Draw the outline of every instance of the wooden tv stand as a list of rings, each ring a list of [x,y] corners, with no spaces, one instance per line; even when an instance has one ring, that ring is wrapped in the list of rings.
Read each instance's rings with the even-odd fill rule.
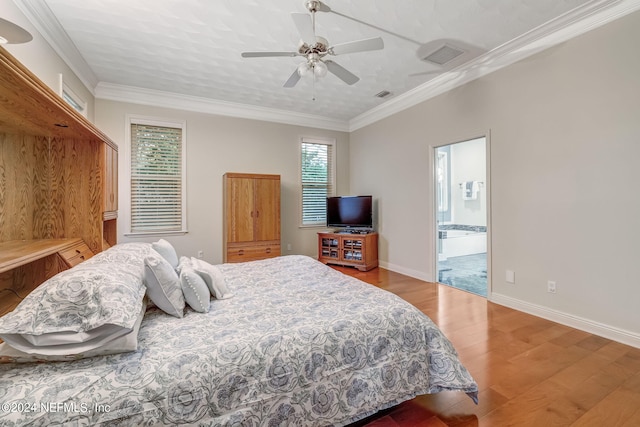
[[[378,266],[378,233],[359,234],[320,232],[318,235],[318,260],[326,264],[333,264],[347,266],[352,266],[361,271],[368,271]]]

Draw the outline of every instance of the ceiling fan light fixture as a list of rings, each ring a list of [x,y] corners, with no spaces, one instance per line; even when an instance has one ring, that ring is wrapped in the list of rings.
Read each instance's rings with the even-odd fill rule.
[[[0,44],[17,44],[29,42],[33,39],[32,35],[26,30],[18,25],[4,19],[0,17]]]
[[[318,78],[326,76],[328,69],[326,65],[322,61],[318,61],[313,64],[313,68],[314,74]]]
[[[311,65],[307,62],[303,62],[302,64],[301,62],[297,68],[297,71],[300,77],[304,77],[310,74],[312,70]]]

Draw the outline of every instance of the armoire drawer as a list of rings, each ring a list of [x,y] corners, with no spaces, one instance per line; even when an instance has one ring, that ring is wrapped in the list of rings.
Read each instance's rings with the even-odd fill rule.
[[[240,262],[256,260],[280,256],[281,248],[279,244],[272,245],[257,246],[235,247],[227,248],[227,262]]]

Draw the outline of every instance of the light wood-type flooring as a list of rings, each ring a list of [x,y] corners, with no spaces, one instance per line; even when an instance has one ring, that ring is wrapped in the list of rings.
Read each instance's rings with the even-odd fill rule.
[[[443,285],[425,282],[380,268],[365,273],[344,266],[336,269],[396,294],[414,305],[430,317],[453,343],[462,361],[479,385],[479,405],[474,405],[471,399],[461,392],[449,392],[420,396],[353,425],[371,427],[418,426],[533,426],[537,427],[566,426],[640,426],[640,349],[635,348],[492,303],[481,297]]]

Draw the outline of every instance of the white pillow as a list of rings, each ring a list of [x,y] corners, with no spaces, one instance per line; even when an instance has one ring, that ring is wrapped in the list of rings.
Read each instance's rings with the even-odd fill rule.
[[[185,256],[181,256],[179,262],[178,266],[176,267],[176,271],[178,275],[180,275],[182,270],[185,266],[190,268],[192,267],[192,263],[190,258]]]
[[[65,331],[55,332],[39,335],[4,334],[4,340],[13,347],[19,350],[29,353],[31,348],[45,347],[82,346],[86,349],[99,346],[118,337],[129,333],[131,329],[121,327],[116,325],[106,324],[88,331],[78,332]]]
[[[200,259],[196,258],[191,258],[193,268],[204,280],[213,296],[217,299],[224,299],[232,297],[233,295],[229,290],[223,275],[219,268]]]
[[[25,363],[45,361],[70,361],[89,357],[127,352],[133,351],[137,350],[139,329],[147,307],[143,304],[142,308],[138,315],[132,330],[123,335],[115,337],[95,347],[93,342],[82,343],[77,345],[67,344],[66,345],[36,346],[21,350],[13,347],[7,342],[0,344],[0,363]]]
[[[91,342],[98,346],[102,342],[130,332],[135,324],[146,290],[143,284],[143,260],[151,250],[150,244],[129,243],[115,246],[70,269],[64,271],[50,278],[33,291],[11,312],[0,318],[0,337],[7,342],[25,346],[34,345],[57,345],[85,343]]]
[[[172,268],[176,269],[179,263],[179,259],[175,250],[173,246],[167,241],[161,238],[159,241],[152,243],[152,248],[161,255],[164,259],[168,261]]]
[[[180,277],[181,285],[185,300],[192,309],[198,312],[204,313],[209,311],[211,294],[204,280],[189,266],[183,266],[181,270]]]
[[[147,294],[154,304],[165,312],[178,318],[182,318],[185,305],[184,297],[182,291],[179,278],[176,272],[166,259],[156,252],[152,250],[149,255],[144,259],[145,273],[145,279],[147,286]]]

